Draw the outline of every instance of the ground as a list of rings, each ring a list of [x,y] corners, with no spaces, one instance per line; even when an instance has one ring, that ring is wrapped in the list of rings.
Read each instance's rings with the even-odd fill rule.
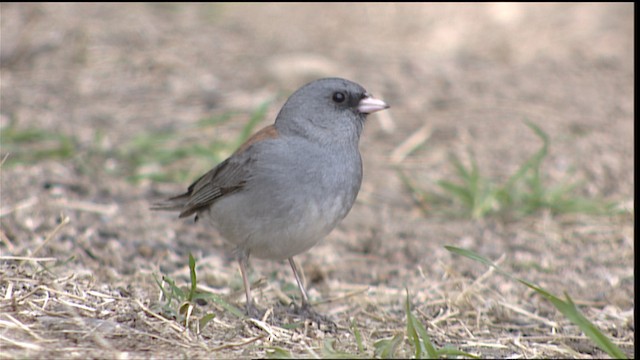
[[[2,3],[0,57],[2,147],[0,229],[0,355],[4,358],[79,358],[266,357],[279,348],[297,357],[337,356],[322,347],[334,340],[332,349],[353,355],[374,356],[374,342],[405,333],[407,321],[404,304],[408,290],[412,312],[438,347],[447,345],[483,357],[555,357],[596,358],[607,355],[539,294],[483,265],[445,250],[446,245],[468,249],[499,263],[510,274],[538,284],[558,296],[570,295],[583,314],[628,355],[634,355],[634,13],[633,4],[78,4]],[[242,310],[244,303],[241,278],[230,249],[212,228],[168,213],[150,212],[149,204],[185,190],[192,180],[229,154],[252,115],[266,109],[258,127],[271,123],[288,94],[307,81],[327,75],[354,79],[392,108],[369,117],[360,145],[364,159],[364,181],[357,202],[345,220],[319,245],[299,257],[315,307],[339,325],[334,334],[282,314],[291,300],[299,301],[287,262],[251,261],[257,306],[268,310],[263,322],[240,318],[214,301],[199,301],[192,319],[211,312],[216,317],[199,331],[168,317],[156,278],[169,277],[179,286],[189,285],[188,253],[196,258],[199,289],[210,291]],[[575,182],[578,196],[612,203],[617,210],[603,215],[541,210],[525,216],[465,216],[456,202],[443,200],[439,181],[457,179],[451,156],[458,156],[466,165],[474,158],[485,177],[502,181],[515,172],[542,144],[525,122],[533,122],[549,135],[550,147],[542,168],[547,183]],[[169,161],[160,161],[164,148],[190,148],[185,157],[172,153]],[[395,356],[414,356],[407,339],[402,338]],[[412,180],[413,192],[401,175]],[[358,328],[363,348],[354,337]]]

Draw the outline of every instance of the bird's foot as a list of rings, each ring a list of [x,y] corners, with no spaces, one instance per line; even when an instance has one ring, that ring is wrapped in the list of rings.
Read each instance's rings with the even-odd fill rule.
[[[266,312],[266,310],[261,310],[257,308],[252,304],[247,304],[246,309],[246,313],[249,318],[252,318],[257,320],[261,320]]]
[[[303,303],[302,306],[294,305],[294,312],[298,315],[317,324],[319,329],[323,330],[330,333],[337,333],[337,325],[328,317],[315,311],[308,303]]]

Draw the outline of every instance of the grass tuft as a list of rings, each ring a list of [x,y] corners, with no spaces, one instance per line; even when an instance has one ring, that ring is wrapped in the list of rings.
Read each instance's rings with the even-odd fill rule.
[[[448,251],[468,258],[493,268],[501,274],[509,278],[521,283],[530,288],[549,301],[568,319],[579,327],[593,342],[597,346],[608,354],[613,358],[622,359],[627,359],[626,355],[614,344],[592,323],[581,313],[569,296],[565,293],[566,300],[562,300],[541,287],[527,281],[515,277],[499,267],[494,263],[486,258],[472,251],[451,246],[444,246]]]
[[[542,165],[548,154],[549,144],[549,136],[537,125],[529,121],[524,122],[542,142],[540,149],[524,162],[515,173],[502,183],[483,175],[474,157],[470,154],[471,164],[466,167],[456,155],[451,156],[451,162],[455,170],[456,180],[440,180],[438,184],[443,193],[430,194],[418,187],[413,180],[404,173],[400,173],[401,179],[413,195],[415,200],[423,211],[428,211],[426,204],[427,199],[442,202],[452,198],[461,208],[461,213],[465,216],[475,219],[479,219],[491,216],[526,216],[542,210],[549,210],[555,214],[578,213],[602,215],[612,213],[615,205],[597,199],[585,198],[576,193],[580,183],[561,182],[557,184],[547,185],[546,177],[542,170]]]
[[[197,308],[197,300],[203,299],[212,301],[237,317],[244,317],[244,313],[239,309],[227,302],[219,296],[215,294],[201,291],[197,289],[196,262],[193,256],[189,253],[190,285],[182,288],[176,285],[175,281],[167,276],[163,276],[161,281],[154,275],[155,280],[162,293],[165,302],[160,307],[160,314],[166,318],[175,320],[186,328],[191,330],[198,334],[203,330],[210,321],[214,319],[216,315],[213,313],[201,313]],[[197,322],[192,321],[193,316]]]
[[[451,356],[457,357],[478,358],[477,356],[456,349],[450,346],[446,346],[438,349],[432,342],[423,324],[418,321],[411,311],[410,296],[407,288],[406,293],[405,310],[407,318],[407,337],[409,342],[414,349],[415,357],[417,359],[426,359],[448,358]]]
[[[16,121],[11,121],[9,125],[0,130],[0,148],[3,154],[10,155],[6,160],[6,165],[9,166],[21,163],[27,164],[50,159],[68,159],[75,155],[77,146],[76,140],[72,137],[58,133],[53,133],[42,129],[32,128],[24,129],[18,128]]]

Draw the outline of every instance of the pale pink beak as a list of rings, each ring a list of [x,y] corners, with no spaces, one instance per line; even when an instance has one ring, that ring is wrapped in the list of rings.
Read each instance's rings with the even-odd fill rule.
[[[358,105],[358,111],[362,113],[368,114],[389,108],[389,106],[383,101],[375,98],[368,94],[364,94],[367,96],[361,100]]]

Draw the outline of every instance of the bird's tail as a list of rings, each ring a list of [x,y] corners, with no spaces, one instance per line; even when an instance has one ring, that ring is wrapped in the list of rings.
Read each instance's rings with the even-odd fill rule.
[[[169,198],[160,202],[155,203],[151,205],[150,210],[159,211],[182,211],[184,207],[187,203],[189,198],[188,194],[184,194]]]

